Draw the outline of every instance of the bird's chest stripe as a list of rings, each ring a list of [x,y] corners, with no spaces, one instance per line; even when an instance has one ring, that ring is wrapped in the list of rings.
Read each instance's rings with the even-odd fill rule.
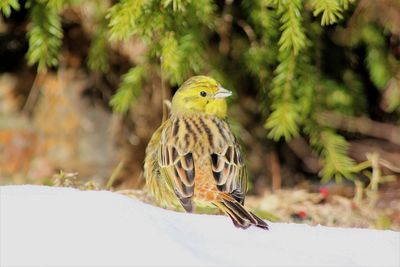
[[[212,121],[218,130],[218,131],[220,135],[226,143],[227,140],[228,142],[229,136],[229,135],[226,130],[226,127],[223,122],[220,121],[215,118],[212,118]]]
[[[190,137],[192,137],[194,143],[196,143],[198,138],[196,131],[192,128],[191,124],[188,119],[185,119],[184,121],[186,130],[185,137],[185,142],[188,147],[190,142]]]
[[[224,144],[234,142],[233,136],[230,132],[229,128],[225,122],[213,117],[193,116],[181,116],[174,119],[169,131],[165,136],[168,140],[184,151],[192,150],[195,154],[204,155],[213,151],[220,151]]]
[[[174,123],[173,126],[173,130],[172,134],[175,138],[178,134],[180,125],[180,121],[179,118],[177,118]]]
[[[203,129],[202,129],[197,121],[198,120],[196,120],[193,118],[190,119],[191,122],[194,126],[197,132],[200,134],[203,132]]]
[[[212,148],[214,144],[214,136],[209,126],[204,120],[202,117],[199,118],[200,124],[202,128],[206,134],[208,142],[208,143]],[[208,122],[210,121],[209,119]]]

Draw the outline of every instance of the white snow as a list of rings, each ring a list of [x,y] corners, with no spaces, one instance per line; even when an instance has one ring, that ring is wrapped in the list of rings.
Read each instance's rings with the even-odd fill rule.
[[[265,231],[254,227],[244,230],[235,228],[228,217],[178,213],[154,207],[115,193],[104,191],[80,191],[75,189],[26,185],[28,186],[0,186],[0,266],[167,266],[347,266],[400,266],[400,232],[359,229],[332,228],[320,226],[314,227],[298,224],[270,223],[270,231]]]

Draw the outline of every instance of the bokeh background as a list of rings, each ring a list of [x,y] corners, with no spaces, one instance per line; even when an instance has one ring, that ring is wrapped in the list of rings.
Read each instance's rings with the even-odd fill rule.
[[[234,91],[229,110],[229,122],[241,140],[250,174],[250,189],[246,204],[261,217],[276,221],[400,230],[400,0],[245,0],[241,1],[225,0],[85,0],[0,0],[0,184],[38,184],[112,190],[151,202],[142,190],[144,185],[143,168],[144,150],[151,135],[168,113],[168,101],[182,82],[192,75],[201,74],[214,77],[226,88]]]

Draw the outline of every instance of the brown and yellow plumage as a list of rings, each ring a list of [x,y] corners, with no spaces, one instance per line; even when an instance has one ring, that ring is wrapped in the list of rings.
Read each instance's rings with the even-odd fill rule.
[[[231,94],[229,90],[224,89],[214,80],[205,76],[195,76],[185,82],[175,95],[172,101],[171,115],[153,135],[146,150],[145,169],[146,183],[149,190],[159,204],[165,207],[172,207],[180,205],[188,212],[193,212],[196,206],[216,206],[230,217],[236,226],[246,228],[252,225],[267,229],[267,224],[243,207],[244,200],[247,187],[247,174],[240,148],[225,119],[226,115],[226,105],[225,98]]]

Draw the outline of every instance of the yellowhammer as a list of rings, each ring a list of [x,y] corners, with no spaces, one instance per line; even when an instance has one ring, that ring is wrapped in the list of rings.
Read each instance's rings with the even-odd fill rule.
[[[231,92],[223,88],[214,79],[204,76],[195,76],[186,81],[178,90],[172,99],[171,114],[168,120],[163,123],[153,135],[146,150],[144,169],[147,187],[159,205],[169,208],[176,207],[180,205],[188,212],[193,212],[195,207],[201,207],[216,206],[231,218],[235,226],[245,228],[254,225],[261,228],[268,229],[268,225],[254,214],[246,210],[243,206],[247,185],[247,173],[238,143],[225,119],[227,114],[227,104],[225,98],[231,96]]]

